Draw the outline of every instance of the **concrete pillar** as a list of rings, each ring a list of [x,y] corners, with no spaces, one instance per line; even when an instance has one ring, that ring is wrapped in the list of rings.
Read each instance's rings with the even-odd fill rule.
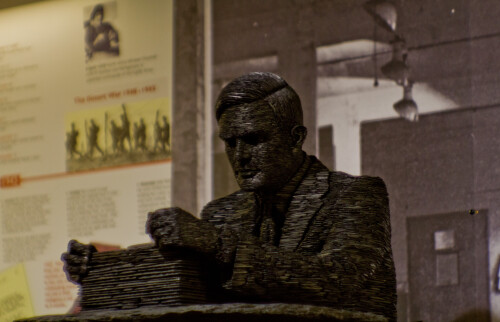
[[[205,122],[204,81],[204,0],[174,0],[174,79],[173,90],[174,96],[172,134],[172,160],[173,164],[172,185],[172,205],[180,207],[198,216],[200,206],[198,200],[201,194],[200,190],[202,186],[199,181],[204,175],[203,167],[199,166],[203,163],[203,151],[198,150],[204,137]]]
[[[304,124],[308,130],[308,135],[304,145],[304,150],[309,154],[316,155],[316,85],[317,77],[316,68],[315,31],[311,22],[314,18],[314,11],[313,0],[300,0],[291,2],[292,14],[288,16],[288,27],[289,31],[281,42],[278,54],[278,72],[297,92],[300,97],[304,113]]]

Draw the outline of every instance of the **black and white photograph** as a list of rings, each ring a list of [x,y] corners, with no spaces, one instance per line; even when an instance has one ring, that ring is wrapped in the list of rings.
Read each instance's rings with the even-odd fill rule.
[[[66,116],[66,170],[70,172],[148,162],[168,159],[171,155],[171,125],[169,104],[167,99],[156,99],[151,101],[128,103],[124,103],[119,106],[112,106],[71,113]]]
[[[85,50],[87,62],[99,60],[103,58],[120,56],[120,44],[119,33],[111,21],[116,17],[117,11],[117,1],[113,2],[103,3],[97,4],[92,7],[86,7],[84,11],[86,15],[86,19],[84,23],[85,37]]]

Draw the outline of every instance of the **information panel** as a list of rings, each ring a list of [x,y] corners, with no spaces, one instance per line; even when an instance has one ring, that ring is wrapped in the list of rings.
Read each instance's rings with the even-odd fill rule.
[[[101,2],[90,0],[46,1],[0,11],[0,291],[0,321],[11,321],[13,317],[62,313],[71,311],[78,288],[67,281],[59,258],[70,239],[95,243],[100,249],[113,249],[150,241],[144,230],[147,212],[170,205],[171,173],[172,49],[172,0],[125,0]]]

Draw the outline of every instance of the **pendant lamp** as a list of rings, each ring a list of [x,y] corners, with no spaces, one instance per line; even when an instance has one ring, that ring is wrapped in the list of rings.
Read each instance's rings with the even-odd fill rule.
[[[409,121],[414,122],[418,121],[419,116],[418,113],[418,107],[416,103],[412,97],[412,88],[413,84],[409,81],[408,84],[403,87],[403,99],[395,103],[393,106],[396,111],[399,115],[401,117]]]

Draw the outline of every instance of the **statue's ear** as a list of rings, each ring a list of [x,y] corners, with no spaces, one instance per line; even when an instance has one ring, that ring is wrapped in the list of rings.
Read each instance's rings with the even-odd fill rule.
[[[307,128],[301,125],[297,125],[292,128],[291,133],[293,140],[293,145],[295,148],[299,148],[301,149],[307,135]]]

